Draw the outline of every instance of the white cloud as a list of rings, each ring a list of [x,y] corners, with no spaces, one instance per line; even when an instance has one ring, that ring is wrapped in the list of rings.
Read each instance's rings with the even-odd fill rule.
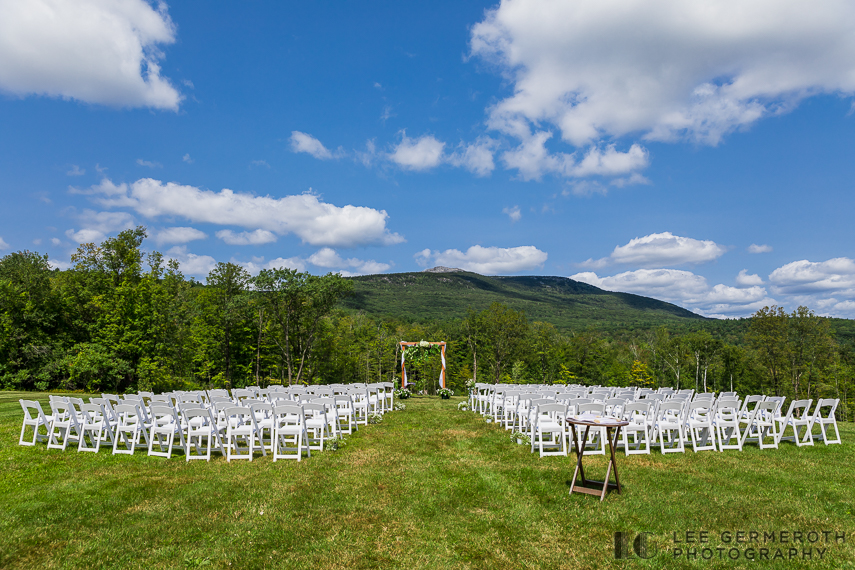
[[[10,247],[8,243],[1,237],[0,238],[0,250],[5,250],[10,249]]]
[[[561,130],[562,139],[577,147],[636,133],[649,140],[670,141],[684,139],[716,145],[726,133],[750,125],[762,117],[790,110],[806,97],[821,93],[851,94],[855,89],[855,4],[846,0],[776,0],[687,2],[683,0],[579,0],[572,2],[540,0],[510,0],[487,12],[483,21],[471,28],[471,54],[495,65],[513,84],[513,94],[489,109],[489,125],[517,138],[528,125],[552,124]]]
[[[187,246],[176,246],[166,251],[164,256],[167,261],[173,259],[179,262],[180,271],[184,274],[199,277],[205,277],[216,267],[217,263],[213,257],[206,255],[199,255],[187,252]]]
[[[488,137],[479,137],[475,142],[467,145],[461,142],[457,149],[447,159],[450,165],[464,168],[481,177],[487,176],[494,170],[495,166],[493,154],[498,142]]]
[[[501,157],[507,168],[518,170],[523,180],[540,180],[545,173],[551,173],[566,172],[568,163],[572,165],[572,156],[565,154],[550,154],[544,144],[552,137],[552,133],[547,131],[540,131],[532,135],[526,135],[516,148],[504,152]]]
[[[62,241],[60,239],[56,238],[51,238],[51,242],[54,246],[58,246],[61,245]]]
[[[189,154],[190,153],[186,153],[182,158],[182,159],[185,163],[192,164],[194,161]]]
[[[97,212],[90,210],[85,210],[77,216],[83,227],[80,230],[70,229],[65,232],[66,236],[78,243],[97,243],[103,241],[109,233],[134,227],[134,217],[125,212]]]
[[[738,287],[744,287],[759,286],[764,284],[763,279],[756,274],[748,274],[746,269],[742,269],[738,274],[736,278],[736,282]]]
[[[263,269],[292,269],[302,273],[306,270],[306,261],[299,257],[284,258],[280,257],[265,263],[263,257],[257,257],[248,262],[240,262],[233,259],[232,262],[241,265],[252,274],[256,274]]]
[[[415,139],[408,138],[402,130],[402,140],[388,156],[392,162],[408,170],[425,170],[436,167],[442,162],[445,143],[441,142],[429,134]]]
[[[519,206],[516,205],[511,208],[507,207],[502,210],[502,212],[508,215],[511,221],[511,222],[515,222],[521,220],[522,214]]]
[[[633,144],[627,152],[623,153],[616,150],[614,145],[609,145],[603,150],[595,147],[590,150],[579,163],[573,166],[569,173],[573,177],[584,177],[593,175],[610,176],[627,174],[637,170],[645,168],[648,164],[648,152],[637,144]]]
[[[96,202],[107,207],[131,208],[144,217],[151,219],[163,216],[181,217],[195,223],[209,223],[227,226],[238,226],[253,230],[262,229],[281,235],[293,233],[307,243],[319,246],[353,247],[361,245],[389,245],[403,242],[405,238],[395,233],[390,233],[386,226],[388,215],[384,210],[348,205],[341,207],[322,202],[317,195],[307,193],[279,198],[268,196],[257,196],[225,189],[218,192],[146,178],[133,183],[116,185],[107,179],[85,191],[77,190],[73,192],[93,195]]]
[[[768,245],[763,245],[751,244],[747,249],[748,252],[754,254],[767,253],[772,251],[774,249]]]
[[[761,308],[775,303],[774,299],[770,299],[763,287],[736,288],[720,284],[710,287],[704,277],[688,271],[672,269],[639,269],[621,273],[613,276],[599,277],[595,272],[584,272],[572,275],[571,279],[587,283],[609,291],[617,291],[636,294],[670,302],[708,316],[747,316]]]
[[[349,276],[381,273],[391,268],[390,264],[382,263],[371,260],[363,260],[355,258],[344,259],[334,250],[330,248],[323,248],[310,256],[307,261],[315,266],[330,269],[338,269],[343,276]]]
[[[540,250],[533,246],[523,246],[508,248],[475,246],[470,247],[465,253],[455,249],[449,249],[442,252],[426,249],[414,255],[419,265],[426,266],[430,264],[461,268],[461,269],[485,275],[505,274],[534,269],[543,265],[547,259],[547,253]]]
[[[306,153],[318,159],[329,159],[333,158],[333,154],[319,140],[308,134],[298,131],[292,131],[290,141],[292,151],[296,153]]]
[[[169,227],[156,232],[153,237],[155,243],[159,245],[166,244],[183,244],[188,242],[207,238],[207,234],[197,229],[190,227]]]
[[[616,246],[609,257],[596,260],[590,259],[580,265],[587,267],[598,268],[613,264],[620,264],[640,266],[652,266],[677,265],[687,263],[701,263],[715,260],[726,252],[726,248],[710,240],[698,240],[686,237],[676,236],[668,232],[663,232],[632,239],[629,243],[623,246]]]
[[[216,232],[215,236],[230,245],[260,245],[273,242],[277,239],[275,234],[266,230],[258,229],[251,232],[241,232],[237,233],[230,230],[221,230]]]
[[[7,0],[0,3],[0,90],[20,96],[33,94],[122,107],[148,107],[177,110],[182,97],[166,78],[161,77],[159,62],[163,56],[160,46],[175,43],[176,29],[168,15],[166,5],[160,2],[156,10],[145,0],[35,0],[17,1]]]
[[[792,262],[774,270],[769,276],[772,289],[776,294],[798,295],[835,294],[855,299],[855,260],[844,257],[831,259],[823,262],[811,262],[807,260],[803,260]]]
[[[137,165],[146,167],[151,168],[161,168],[163,165],[158,162],[150,161],[142,159],[137,159],[136,162]]]
[[[60,261],[52,259],[48,259],[48,264],[51,269],[55,269],[66,270],[71,267],[71,262]]]
[[[72,166],[66,173],[66,175],[71,176],[81,176],[85,174],[85,169],[81,169],[78,165],[72,165]]]
[[[269,169],[270,165],[264,160],[252,160],[250,165],[261,167],[265,167]]]

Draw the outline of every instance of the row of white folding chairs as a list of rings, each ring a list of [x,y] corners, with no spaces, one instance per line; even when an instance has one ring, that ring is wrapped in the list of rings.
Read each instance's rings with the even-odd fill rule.
[[[621,442],[627,454],[648,453],[654,445],[664,453],[685,451],[685,446],[690,440],[694,451],[717,450],[732,449],[741,450],[745,442],[755,442],[761,449],[776,448],[782,439],[794,441],[798,445],[813,445],[813,425],[820,426],[822,440],[827,444],[841,443],[834,413],[840,400],[824,399],[818,401],[814,413],[808,414],[811,400],[794,401],[785,415],[779,414],[784,398],[749,397],[741,408],[738,398],[701,398],[691,402],[682,398],[663,400],[652,398],[629,403],[615,397],[603,403],[587,399],[537,398],[535,394],[518,395],[514,412],[505,416],[504,427],[529,434],[533,452],[536,445],[540,446],[541,456],[551,454],[544,452],[544,434],[553,436],[552,445],[558,445],[559,426],[564,422],[546,421],[551,428],[545,432],[537,423],[543,423],[542,409],[553,413],[562,409],[567,416],[591,413],[619,418],[631,422],[623,429]],[[605,453],[605,428],[595,428],[586,450],[590,453]],[[567,446],[562,442],[558,454],[566,454]],[[787,427],[792,428],[793,436],[785,437]],[[828,438],[831,428],[836,436],[832,439]],[[569,438],[569,430],[564,430],[564,436]],[[758,404],[752,407],[752,401]]]
[[[25,415],[19,444],[34,445],[38,441],[48,440],[48,448],[66,449],[70,442],[77,443],[78,451],[99,451],[102,441],[108,441],[113,446],[113,453],[132,453],[145,440],[149,455],[171,456],[176,435],[188,461],[192,458],[210,459],[211,448],[216,447],[230,460],[234,458],[252,458],[255,441],[264,456],[268,449],[274,453],[274,460],[287,457],[301,458],[304,441],[308,454],[311,449],[322,450],[326,439],[337,437],[355,427],[348,417],[348,428],[341,427],[342,411],[352,416],[352,410],[344,410],[337,405],[348,398],[320,398],[306,403],[278,400],[274,403],[254,402],[247,406],[204,407],[198,404],[191,404],[180,410],[166,403],[153,403],[148,411],[133,399],[113,406],[109,400],[94,398],[87,404],[75,398],[53,398],[51,402],[51,415],[46,415],[37,401],[20,400]],[[297,454],[287,455],[285,435],[293,438],[297,448]],[[27,427],[34,429],[32,440],[24,440]],[[207,441],[206,455],[201,455],[202,439]],[[283,410],[302,410],[283,417]],[[238,442],[242,438],[246,447],[241,449]],[[47,431],[46,435],[39,432],[42,425]],[[196,455],[191,455],[191,447],[196,447]],[[311,431],[313,437],[307,436],[306,430]]]

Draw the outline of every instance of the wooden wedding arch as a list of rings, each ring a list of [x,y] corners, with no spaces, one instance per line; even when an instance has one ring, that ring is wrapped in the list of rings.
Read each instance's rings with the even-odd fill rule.
[[[408,384],[407,378],[405,361],[406,357],[406,348],[415,346],[419,346],[420,342],[400,341],[399,344],[401,348],[401,387],[406,388]],[[440,353],[442,366],[440,374],[440,387],[445,389],[446,365],[446,341],[441,341],[439,342],[428,342],[432,346],[441,346],[441,351]]]

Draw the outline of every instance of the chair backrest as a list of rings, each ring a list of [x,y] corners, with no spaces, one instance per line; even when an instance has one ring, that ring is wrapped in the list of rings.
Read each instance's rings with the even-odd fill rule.
[[[274,420],[278,426],[289,424],[294,425],[303,425],[305,421],[304,411],[301,405],[294,403],[279,403],[273,407]]]
[[[640,401],[630,402],[625,405],[623,409],[623,416],[625,420],[635,423],[639,423],[647,420],[652,415],[656,400],[638,400]]]
[[[150,407],[150,418],[153,424],[160,426],[170,424],[181,425],[175,408],[169,405],[153,403]]]
[[[106,419],[106,412],[101,404],[85,403],[80,406],[80,410],[84,417],[87,423],[94,423]]]
[[[829,419],[835,419],[835,412],[840,400],[838,399],[819,399],[815,408],[814,415],[814,420]],[[826,413],[823,416],[823,408],[827,409]]]
[[[24,413],[25,419],[30,422],[34,421],[37,419],[42,423],[47,424],[48,422],[44,413],[38,401],[20,399],[19,402],[21,405]]]
[[[762,402],[765,398],[765,395],[751,395],[746,397],[741,408],[740,413],[741,415],[745,415],[750,413],[756,408],[758,403]]]
[[[589,403],[583,403],[577,405],[577,414],[590,413],[603,414],[604,412],[605,404],[602,402],[591,402]]]

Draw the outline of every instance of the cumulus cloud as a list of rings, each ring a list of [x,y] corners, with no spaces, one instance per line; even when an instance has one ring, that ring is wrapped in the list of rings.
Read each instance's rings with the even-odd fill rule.
[[[571,279],[587,283],[609,291],[615,291],[638,294],[673,303],[707,316],[747,316],[761,308],[775,303],[774,299],[768,297],[765,288],[757,286],[742,288],[731,287],[720,284],[710,287],[706,279],[689,271],[670,269],[640,269],[611,276],[599,277],[595,272],[584,272],[572,275]]]
[[[163,165],[158,162],[150,161],[142,159],[137,159],[136,162],[137,165],[142,166],[149,168],[161,168]]]
[[[522,216],[521,210],[520,210],[519,206],[513,206],[512,208],[506,207],[501,211],[510,217],[511,222],[515,222],[520,220]]]
[[[187,153],[182,157],[182,161],[189,164],[192,164],[194,161],[189,154],[190,153]]]
[[[710,240],[698,240],[686,237],[676,236],[668,232],[663,232],[632,239],[629,243],[623,246],[616,246],[610,256],[597,260],[590,259],[580,265],[593,268],[604,267],[611,264],[620,264],[646,267],[653,266],[674,265],[689,263],[696,264],[715,260],[726,252],[726,248]]]
[[[416,139],[408,138],[405,132],[401,132],[402,140],[388,156],[391,161],[405,169],[417,171],[426,170],[435,167],[442,163],[445,143],[441,142],[431,135],[424,135]]]
[[[171,227],[164,228],[156,232],[153,237],[154,241],[159,245],[166,244],[183,244],[188,242],[207,238],[207,234],[197,229],[190,227]]]
[[[8,243],[1,237],[0,238],[0,250],[6,250],[10,249],[10,247]]]
[[[767,253],[772,251],[773,249],[771,246],[763,244],[764,245],[751,244],[747,249],[748,252],[754,254]]]
[[[66,173],[67,176],[81,176],[85,174],[85,169],[81,169],[78,165],[72,165],[72,166]]]
[[[232,262],[241,265],[252,274],[256,274],[263,269],[292,269],[302,273],[306,270],[306,261],[299,257],[283,258],[281,257],[265,262],[264,257],[256,257],[248,262],[241,262],[233,259]]]
[[[495,166],[493,155],[498,142],[488,137],[479,137],[474,143],[466,144],[461,142],[457,149],[447,159],[450,165],[464,168],[481,177],[487,176],[494,170]]]
[[[343,276],[350,276],[381,273],[391,268],[390,264],[378,262],[371,260],[363,260],[356,258],[352,258],[344,259],[334,250],[330,248],[323,248],[310,256],[307,260],[311,264],[321,268],[338,270]]]
[[[70,229],[65,232],[66,236],[78,243],[95,243],[103,241],[109,233],[134,227],[134,217],[126,212],[112,212],[104,211],[98,212],[86,209],[77,216],[82,226],[81,229]]]
[[[489,247],[476,246],[471,247],[465,252],[455,249],[449,249],[441,252],[428,249],[418,252],[414,257],[420,266],[439,265],[460,268],[464,270],[486,275],[505,274],[534,269],[543,265],[547,258],[547,253],[540,250],[533,246],[522,246],[509,248]]]
[[[772,289],[776,294],[799,295],[834,294],[855,298],[855,260],[844,257],[840,257],[821,262],[811,262],[807,260],[803,260],[792,262],[774,270],[769,276]]]
[[[293,233],[307,243],[319,246],[352,247],[363,245],[388,245],[404,242],[404,237],[388,231],[386,224],[388,215],[384,210],[348,205],[341,207],[322,202],[317,195],[308,193],[277,198],[237,192],[227,189],[216,192],[185,185],[145,178],[130,184],[114,184],[108,179],[86,190],[71,190],[77,193],[89,194],[98,203],[106,207],[130,208],[146,218],[153,219],[164,216],[184,218],[194,223],[209,223],[226,226],[238,226],[252,230],[261,229],[280,235]]]
[[[766,116],[791,110],[804,98],[821,93],[851,94],[855,89],[855,42],[851,39],[855,21],[855,5],[845,0],[779,0],[687,2],[680,0],[580,0],[572,2],[541,0],[508,0],[491,10],[471,29],[471,54],[493,65],[513,82],[513,94],[489,109],[490,125],[516,137],[529,125],[551,124],[560,129],[562,139],[579,148],[612,137],[639,134],[645,139],[661,141],[690,140],[705,144],[717,144],[726,134]]]
[[[199,277],[205,277],[216,267],[217,263],[213,257],[206,255],[199,255],[187,252],[187,246],[176,246],[164,252],[165,261],[174,260],[178,261],[180,270],[184,274]]]
[[[276,235],[272,232],[267,230],[258,229],[251,232],[234,232],[231,230],[221,230],[216,232],[215,236],[230,245],[260,245],[277,241]]]
[[[736,282],[738,287],[744,287],[759,286],[764,284],[763,279],[756,274],[748,274],[747,270],[743,268],[738,274],[736,278]]]
[[[121,107],[146,107],[177,110],[183,97],[160,73],[161,47],[176,42],[176,29],[163,2],[154,8],[145,0],[126,0],[109,2],[101,0],[29,0],[0,2],[0,90],[20,96],[35,94]]]
[[[306,133],[298,131],[292,131],[290,141],[292,151],[296,153],[306,153],[318,159],[329,159],[333,158],[332,152],[328,149],[316,138]]]

